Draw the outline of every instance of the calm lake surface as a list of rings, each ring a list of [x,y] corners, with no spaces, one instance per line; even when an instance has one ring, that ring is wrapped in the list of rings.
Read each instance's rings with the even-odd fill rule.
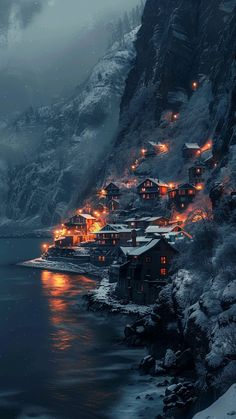
[[[95,288],[98,283],[88,277],[28,269],[16,266],[16,262],[33,258],[39,255],[42,241],[37,239],[0,239],[0,419],[26,419],[30,418],[51,419],[104,419],[113,417],[113,410],[122,396],[123,387],[128,385],[132,375],[131,366],[139,361],[145,351],[128,349],[120,343],[127,318],[87,312],[85,303],[82,297],[86,292]]]

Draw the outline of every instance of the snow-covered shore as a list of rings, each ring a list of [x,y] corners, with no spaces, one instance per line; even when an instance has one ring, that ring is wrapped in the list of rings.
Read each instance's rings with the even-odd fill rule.
[[[18,265],[29,268],[33,268],[37,269],[62,272],[72,273],[84,275],[89,275],[97,277],[102,278],[107,275],[107,269],[105,268],[97,267],[89,263],[81,265],[78,265],[71,262],[57,261],[53,261],[40,258],[35,259],[19,263]]]
[[[102,279],[102,280],[98,288],[91,292],[89,296],[89,302],[91,307],[95,307],[95,309],[103,308],[113,313],[129,314],[134,315],[139,315],[143,316],[148,315],[152,312],[153,306],[151,305],[148,306],[131,303],[124,304],[117,299],[115,295],[115,290],[116,284],[110,284],[107,276]]]

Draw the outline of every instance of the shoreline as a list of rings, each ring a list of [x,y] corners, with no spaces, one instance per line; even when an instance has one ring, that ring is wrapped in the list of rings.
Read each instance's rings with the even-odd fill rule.
[[[90,264],[78,265],[68,262],[56,261],[52,261],[40,258],[35,259],[17,263],[17,266],[34,269],[44,270],[48,270],[54,272],[61,272],[80,275],[90,275],[97,278],[101,279],[107,275],[107,269],[101,268]]]

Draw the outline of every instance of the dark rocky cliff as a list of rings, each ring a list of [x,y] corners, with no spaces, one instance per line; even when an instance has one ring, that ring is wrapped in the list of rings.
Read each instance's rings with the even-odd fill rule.
[[[136,43],[137,56],[135,64],[128,76],[121,106],[120,132],[117,141],[117,147],[121,155],[125,147],[135,148],[146,139],[169,138],[172,143],[176,153],[176,143],[181,144],[187,140],[203,144],[210,135],[214,140],[214,152],[221,161],[229,150],[229,146],[235,143],[234,127],[236,122],[235,115],[236,64],[235,60],[236,48],[236,2],[227,0],[211,0],[207,1],[195,0],[147,0],[142,23]],[[164,123],[166,116],[169,112],[180,112],[180,118],[174,127]],[[198,92],[193,92],[192,84],[196,80],[199,84]],[[127,160],[123,159],[125,165]]]

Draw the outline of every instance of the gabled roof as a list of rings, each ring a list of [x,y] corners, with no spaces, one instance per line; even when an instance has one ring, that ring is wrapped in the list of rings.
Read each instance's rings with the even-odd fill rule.
[[[112,187],[116,189],[120,189],[119,188],[115,183],[111,182],[104,188],[106,190],[110,187]]]
[[[166,234],[174,231],[176,227],[177,227],[182,230],[182,228],[178,225],[176,224],[174,225],[162,227],[156,226],[150,226],[145,230],[146,234],[163,234],[167,233]]]
[[[149,217],[144,217],[140,218],[136,217],[138,218],[131,218],[126,220],[126,222],[139,222],[148,221],[149,219]]]
[[[195,186],[189,183],[187,183],[179,185],[177,189],[196,189]]]
[[[145,253],[149,250],[151,249],[158,244],[161,240],[162,239],[155,239],[153,240],[147,244],[143,246],[139,247],[134,247],[126,248],[122,247],[122,251],[128,256],[139,256]]]
[[[150,222],[156,221],[162,219],[168,220],[168,218],[163,216],[157,216],[155,217],[151,217],[147,220]]]
[[[110,233],[114,232],[119,233],[131,233],[133,229],[129,228],[128,225],[122,224],[108,224],[105,226],[95,234],[106,233]],[[110,231],[109,229],[110,227]],[[137,229],[136,231],[138,231]]]
[[[149,177],[145,179],[136,187],[139,187],[145,182],[149,180],[150,181],[158,186],[162,186],[169,187],[166,183],[156,178],[153,178]]]
[[[80,216],[86,219],[91,220],[96,220],[96,218],[89,214],[78,214],[78,216]]]
[[[200,148],[199,144],[195,143],[185,143],[183,147],[184,148],[192,149],[196,149],[199,150]]]

